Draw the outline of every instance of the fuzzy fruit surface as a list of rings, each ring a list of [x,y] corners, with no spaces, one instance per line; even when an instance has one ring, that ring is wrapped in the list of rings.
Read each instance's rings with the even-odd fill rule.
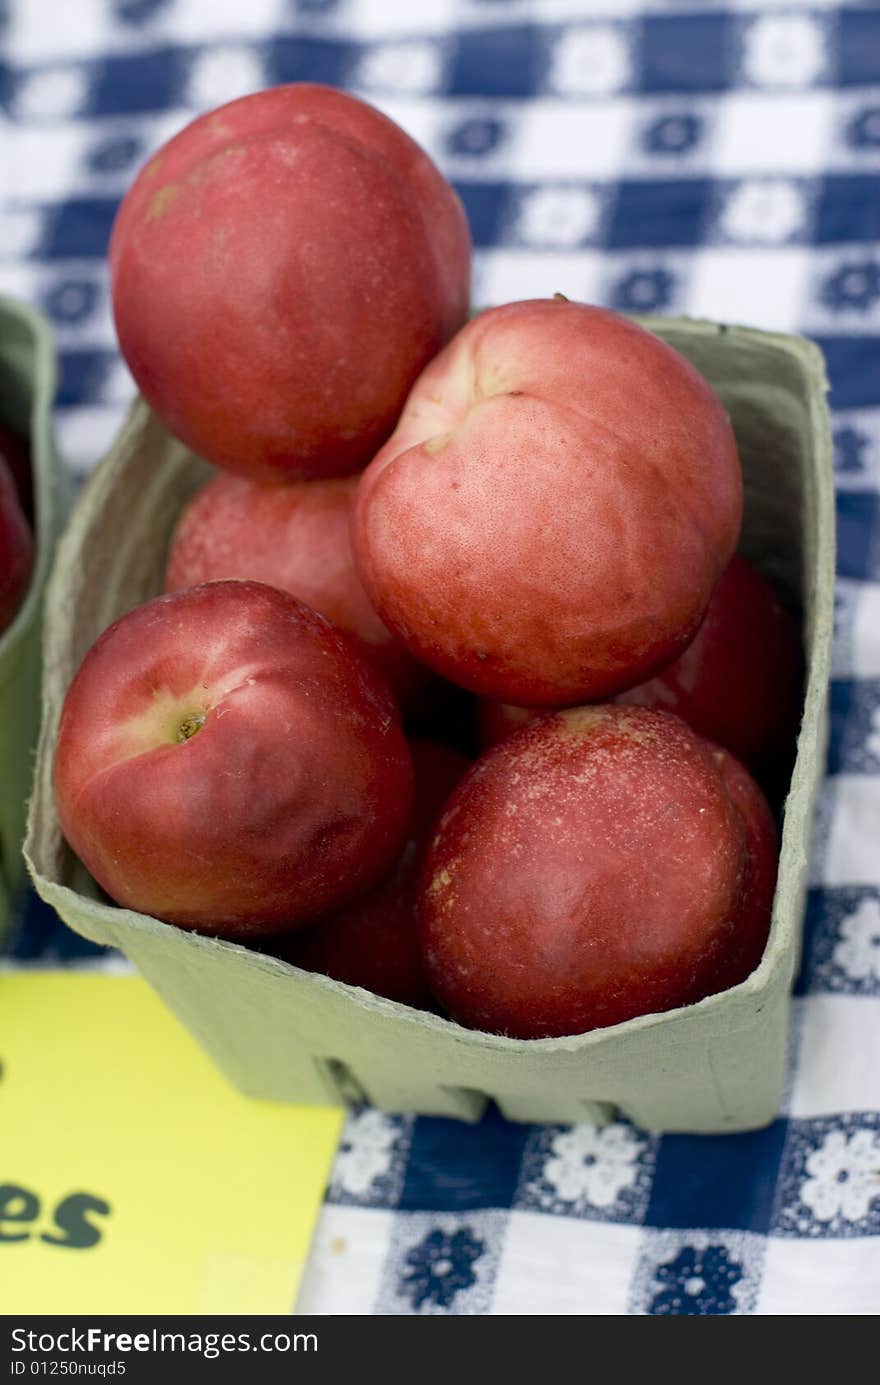
[[[183,512],[172,541],[165,581],[166,592],[220,578],[245,578],[264,582],[289,592],[356,637],[399,697],[407,697],[431,678],[429,671],[417,662],[377,616],[355,570],[349,534],[349,519],[358,479],[349,478],[271,485],[221,473],[198,493]]]
[[[650,707],[675,713],[703,737],[719,743],[756,772],[791,753],[800,717],[803,658],[796,624],[767,581],[741,556],[735,555],[715,586],[704,619],[691,643],[674,662],[652,679],[617,696],[618,704]],[[485,747],[496,743],[536,715],[533,710],[484,700],[479,709],[480,738]]]
[[[21,505],[13,476],[2,455],[0,455],[0,633],[6,629],[17,613],[27,591],[33,563],[34,544],[31,530]]]
[[[714,583],[735,548],[742,514],[742,481],[735,441],[727,415],[708,384],[681,355],[649,333],[609,311],[565,301],[533,300],[486,311],[470,322],[420,375],[394,433],[362,476],[352,520],[355,557],[365,587],[381,617],[418,657],[453,682],[489,697],[535,707],[604,699],[647,678],[683,650],[701,622]]]
[[[364,465],[391,432],[407,392],[421,369],[466,319],[469,295],[470,236],[458,196],[421,149],[393,122],[356,97],[317,84],[295,83],[248,95],[199,117],[161,148],[140,173],[121,205],[110,241],[112,303],[120,346],[139,388],[171,433],[214,464],[248,476],[276,480],[347,475]]]
[[[65,698],[54,763],[55,794],[62,830],[73,849],[113,901],[181,926],[233,939],[292,929],[346,903],[383,877],[402,847],[411,817],[412,763],[390,692],[353,640],[289,594],[255,582],[221,580],[155,599],[118,619],[89,650]]]
[[[468,1027],[525,1038],[574,1034],[687,1004],[740,982],[758,965],[767,939],[775,881],[777,848],[775,823],[762,794],[747,772],[724,751],[704,741],[672,715],[642,708],[576,708],[533,721],[481,758],[453,794],[439,823],[421,878],[420,925],[426,968],[433,992],[452,1017]]]
[[[344,909],[285,941],[277,954],[293,964],[417,1008],[431,1007],[432,999],[425,974],[418,934],[416,912],[417,882],[426,849],[441,808],[470,765],[467,759],[449,746],[425,740],[411,740],[410,744],[415,777],[414,811],[407,843],[392,873],[374,889]]]

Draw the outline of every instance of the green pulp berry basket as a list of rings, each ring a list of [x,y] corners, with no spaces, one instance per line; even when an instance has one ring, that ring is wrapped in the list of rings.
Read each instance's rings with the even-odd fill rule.
[[[30,445],[36,540],[35,561],[28,592],[11,625],[0,636],[0,943],[6,933],[15,894],[26,877],[21,853],[40,717],[40,645],[43,594],[54,547],[68,505],[69,482],[59,463],[52,432],[51,411],[56,381],[56,360],[50,329],[41,315],[22,304],[0,297],[0,420]]]
[[[529,1041],[476,1032],[234,945],[187,932],[107,903],[63,840],[52,799],[51,768],[60,710],[68,682],[94,638],[119,614],[160,591],[168,540],[182,506],[207,475],[207,468],[167,434],[142,401],[136,404],[117,442],[93,476],[62,541],[48,595],[44,716],[26,851],[36,887],[74,929],[97,942],[117,946],[133,961],[235,1084],[254,1097],[331,1104],[365,1098],[385,1109],[477,1119],[489,1099],[514,1121],[606,1120],[616,1110],[645,1127],[667,1131],[716,1132],[753,1128],[772,1120],[778,1108],[783,1080],[791,983],[797,960],[805,894],[811,813],[824,759],[834,579],[834,519],[825,375],[820,351],[803,339],[696,321],[647,319],[644,324],[687,356],[715,386],[733,419],[743,459],[747,504],[742,549],[801,612],[808,680],[797,757],[787,797],[779,874],[770,938],[761,964],[744,983],[690,1006],[577,1036]]]

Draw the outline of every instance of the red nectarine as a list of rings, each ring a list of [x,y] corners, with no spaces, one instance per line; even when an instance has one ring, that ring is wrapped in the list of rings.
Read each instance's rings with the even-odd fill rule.
[[[353,542],[360,575],[377,611],[417,657],[454,682],[487,696],[528,706],[556,706],[605,698],[646,678],[684,649],[702,619],[713,585],[735,548],[742,511],[742,482],[734,436],[727,414],[708,384],[685,359],[655,336],[611,312],[566,301],[536,300],[485,311],[464,328],[417,380],[394,434],[361,478],[353,516]]]
[[[775,826],[769,809],[745,770],[669,714],[640,708],[592,707],[546,715],[521,729],[483,756],[465,777],[446,807],[426,860],[420,887],[421,933],[429,982],[440,1003],[465,1026],[526,1038],[573,1034],[693,1002],[745,979],[760,961],[769,925],[775,877]]]
[[[402,847],[411,817],[411,758],[387,687],[352,640],[292,596],[260,583],[220,580],[150,601],[117,620],[92,646],[68,690],[61,718],[54,765],[56,803],[63,834],[97,881],[117,903],[189,928],[233,938],[291,929],[348,902],[384,876]]]
[[[357,98],[325,86],[295,82],[246,96],[199,117],[161,148],[142,170],[120,207],[109,248],[113,307],[121,350],[144,396],[174,435],[211,462],[245,475],[274,480],[347,475],[363,466],[391,432],[408,390],[421,369],[464,321],[468,310],[470,237],[459,199],[425,153],[392,121]]]
[[[620,704],[654,707],[677,714],[701,735],[723,746],[755,770],[791,751],[798,725],[801,699],[802,656],[797,626],[764,578],[744,559],[736,554],[715,586],[705,618],[691,643],[676,661],[650,680],[618,696]]]
[[[757,772],[790,755],[800,714],[802,658],[796,624],[764,578],[741,556],[735,555],[716,584],[704,619],[695,636],[679,658],[652,679],[616,696],[618,704],[646,706],[675,713],[704,738],[717,742]],[[479,709],[480,740],[484,746],[492,746],[539,713],[533,710],[485,699]]]
[[[289,591],[342,629],[358,637],[395,692],[402,697],[420,687],[431,677],[427,668],[417,663],[377,616],[355,571],[349,535],[349,519],[357,478],[269,485],[222,473],[204,487],[184,511],[174,534],[166,572],[165,590],[172,591],[219,578],[250,578]]]

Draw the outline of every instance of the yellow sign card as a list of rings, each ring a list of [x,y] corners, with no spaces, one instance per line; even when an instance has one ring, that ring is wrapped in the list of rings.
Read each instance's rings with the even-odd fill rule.
[[[339,1134],[342,1112],[334,1109],[290,1106],[247,1099],[231,1086],[141,979],[92,974],[11,972],[0,975],[0,1310],[4,1313],[269,1314],[291,1312]]]

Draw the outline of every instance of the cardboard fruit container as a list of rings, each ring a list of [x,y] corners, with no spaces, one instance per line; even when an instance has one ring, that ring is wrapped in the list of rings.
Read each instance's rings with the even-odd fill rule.
[[[66,687],[89,646],[115,617],[160,591],[168,542],[181,507],[209,474],[206,466],[171,439],[143,402],[137,402],[121,434],[82,495],[59,551],[47,602],[44,714],[26,852],[37,890],[77,932],[125,952],[236,1085],[255,1097],[324,1104],[365,1098],[385,1109],[477,1119],[490,1098],[514,1121],[605,1120],[616,1110],[642,1126],[665,1131],[718,1132],[758,1127],[775,1117],[782,1089],[791,985],[799,950],[813,802],[823,768],[834,584],[834,512],[824,367],[818,348],[799,338],[685,320],[642,320],[690,359],[714,385],[733,417],[747,481],[743,551],[783,591],[801,615],[807,670],[803,721],[786,806],[779,877],[769,941],[761,965],[744,983],[699,1003],[575,1037],[519,1041],[469,1030],[235,945],[187,932],[108,903],[63,841],[53,802],[51,768],[59,715]]]
[[[14,895],[27,878],[21,853],[40,717],[40,650],[43,594],[55,543],[68,507],[69,481],[59,463],[52,431],[51,410],[56,384],[56,357],[49,325],[40,314],[23,304],[0,297],[0,421],[30,443],[36,545],[34,565],[27,594],[11,624],[0,635],[0,944],[9,923]]]

